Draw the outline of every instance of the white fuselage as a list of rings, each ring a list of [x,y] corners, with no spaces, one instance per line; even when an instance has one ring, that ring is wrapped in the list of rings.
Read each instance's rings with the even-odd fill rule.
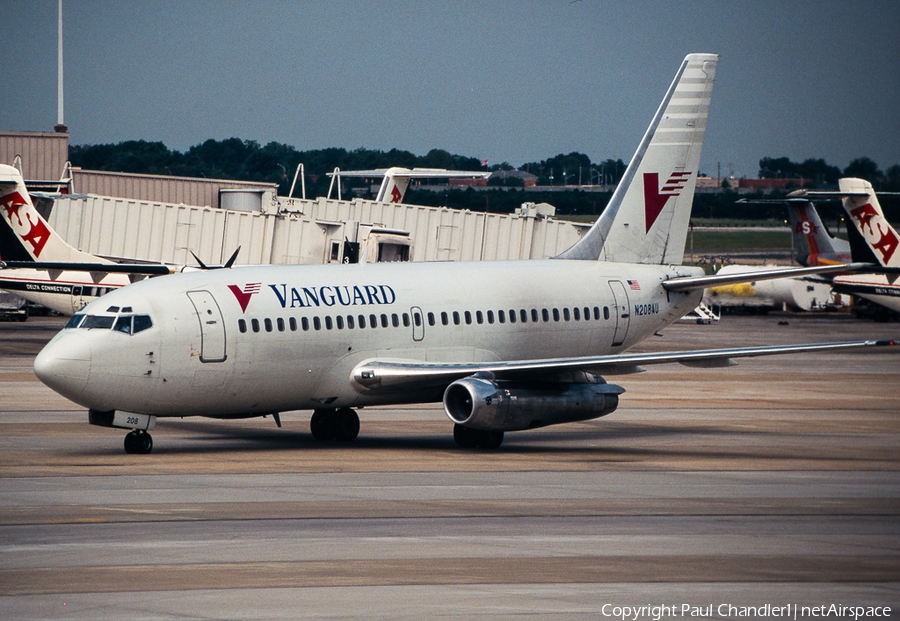
[[[22,268],[20,269],[0,271],[0,288],[12,292],[29,301],[66,315],[71,315],[79,311],[90,302],[107,293],[132,283],[127,274],[48,270]]]
[[[835,287],[840,291],[866,299],[896,312],[900,312],[900,280],[894,275],[860,273],[834,277],[833,282]]]
[[[440,400],[440,392],[371,394],[352,380],[353,369],[363,361],[377,359],[453,362],[527,360],[620,353],[696,307],[702,292],[666,293],[659,282],[677,276],[699,276],[698,268],[562,260],[500,262],[379,264],[360,266],[274,266],[237,268],[154,278],[111,293],[82,310],[86,316],[145,315],[152,319],[152,328],[129,334],[106,328],[63,329],[38,356],[34,367],[40,377],[53,377],[51,387],[76,402],[98,411],[117,410],[162,416],[238,416],[292,410]]]

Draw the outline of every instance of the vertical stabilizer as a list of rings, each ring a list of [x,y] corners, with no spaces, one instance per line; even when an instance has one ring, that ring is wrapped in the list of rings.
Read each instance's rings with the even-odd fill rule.
[[[683,256],[718,55],[709,54],[691,54],[685,58],[608,205],[595,224],[581,240],[557,258],[656,264],[681,264]]]
[[[80,251],[67,244],[49,225],[35,208],[18,169],[12,166],[0,164],[0,261],[51,262],[75,262],[104,263],[108,261]]]
[[[850,194],[842,199],[842,204],[854,226],[877,261],[884,267],[900,267],[900,238],[894,229],[885,218],[876,195],[871,184],[867,181],[855,178],[843,178],[839,180],[840,192]]]
[[[789,215],[789,221],[792,231],[793,241],[797,254],[797,261],[803,266],[813,266],[850,261],[849,244],[845,241],[839,238],[831,236],[821,219],[813,203],[807,200],[793,199],[786,202]]]

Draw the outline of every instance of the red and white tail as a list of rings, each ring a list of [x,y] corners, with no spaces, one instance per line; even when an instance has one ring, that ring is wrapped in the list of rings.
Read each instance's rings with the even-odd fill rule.
[[[850,195],[842,198],[842,204],[850,219],[877,261],[884,267],[900,267],[900,238],[897,233],[884,217],[883,212],[871,183],[862,179],[852,178],[843,178],[839,180],[839,191]]]
[[[685,58],[608,205],[596,223],[580,241],[557,257],[567,259],[594,259],[632,263],[663,264],[682,264],[683,255],[718,56],[713,54],[690,54]]]
[[[66,243],[49,225],[36,209],[26,188],[20,172],[13,166],[0,164],[0,260],[6,261],[71,263],[69,262],[108,263],[108,261],[80,251]]]

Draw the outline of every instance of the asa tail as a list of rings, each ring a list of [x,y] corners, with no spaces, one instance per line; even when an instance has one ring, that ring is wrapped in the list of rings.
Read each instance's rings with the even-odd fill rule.
[[[600,260],[633,263],[660,264],[682,264],[683,256],[718,56],[713,54],[690,54],[685,58],[609,203],[593,227],[577,243],[556,258],[565,259]]]
[[[66,243],[49,225],[36,209],[19,171],[13,166],[0,164],[0,261],[41,262],[76,262],[107,263],[107,261],[80,251]]]
[[[839,180],[840,192],[851,194],[842,198],[842,204],[856,230],[850,234],[851,248],[854,261],[869,261],[873,260],[884,267],[900,267],[900,238],[895,230],[884,217],[883,212],[871,183],[862,179],[852,178],[843,178]]]

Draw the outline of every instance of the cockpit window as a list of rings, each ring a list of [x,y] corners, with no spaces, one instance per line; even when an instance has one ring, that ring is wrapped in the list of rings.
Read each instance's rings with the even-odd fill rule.
[[[133,322],[133,333],[137,333],[152,327],[152,322],[150,316],[146,315],[135,315]]]
[[[132,316],[130,315],[119,316],[113,327],[114,330],[128,334],[132,334]]]
[[[69,329],[78,328],[83,319],[84,319],[85,315],[81,314],[74,314],[70,319],[66,325],[64,329]]]
[[[103,316],[76,314],[70,319],[65,328],[98,329],[109,329],[126,334],[134,334],[151,328],[153,324],[149,315],[135,315]]]
[[[108,329],[112,327],[116,317],[110,316],[100,316],[88,315],[80,327],[88,329]]]

